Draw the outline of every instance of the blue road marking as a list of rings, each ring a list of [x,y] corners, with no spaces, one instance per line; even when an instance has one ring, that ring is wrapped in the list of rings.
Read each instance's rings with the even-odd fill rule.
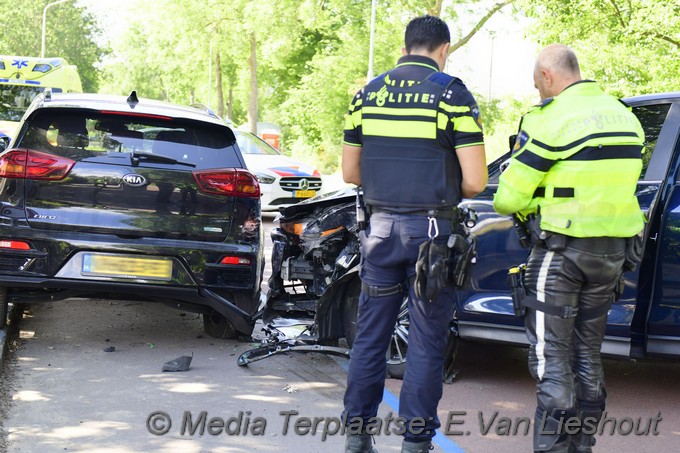
[[[456,443],[447,437],[439,430],[437,430],[432,442],[440,448],[444,453],[465,453],[465,451]],[[383,392],[383,400],[397,415],[399,412],[399,398],[391,392],[386,387]],[[348,372],[348,361],[337,361],[344,370]]]

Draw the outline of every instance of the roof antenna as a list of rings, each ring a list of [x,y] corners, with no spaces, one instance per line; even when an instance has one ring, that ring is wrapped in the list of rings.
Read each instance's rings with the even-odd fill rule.
[[[130,94],[127,99],[127,102],[131,108],[133,108],[139,103],[139,99],[138,98],[135,90],[133,90]]]

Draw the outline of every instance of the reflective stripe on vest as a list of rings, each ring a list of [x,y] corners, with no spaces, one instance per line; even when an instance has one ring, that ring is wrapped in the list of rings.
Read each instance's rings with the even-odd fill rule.
[[[446,129],[448,118],[444,113],[444,122],[440,118],[438,107],[441,94],[454,78],[434,72],[432,76],[413,86],[394,86],[386,84],[389,74],[375,79],[365,87],[360,111],[361,115],[360,123],[353,119],[354,124],[361,124],[363,143],[361,158],[362,182],[366,203],[376,206],[392,206],[422,208],[434,208],[456,205],[460,200],[460,166],[453,150],[443,148],[437,141],[437,128]]]
[[[529,204],[530,209],[540,209],[541,228],[575,237],[628,237],[636,234],[645,226],[635,193],[642,166],[641,154],[643,147],[644,133],[637,118],[615,98],[605,95],[593,82],[581,82],[568,88],[551,102],[528,113],[523,119],[522,128],[523,140],[520,148],[513,157],[513,161],[501,178],[501,185],[494,203],[502,208],[520,203],[519,198],[536,196]],[[559,188],[572,188],[574,194],[568,197],[560,196]],[[527,192],[526,187],[536,187],[538,185],[537,193]]]

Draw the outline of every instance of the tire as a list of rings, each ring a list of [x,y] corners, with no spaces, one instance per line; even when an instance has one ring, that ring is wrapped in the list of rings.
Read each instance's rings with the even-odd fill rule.
[[[358,304],[361,286],[361,282],[359,278],[357,278],[350,282],[344,294],[343,321],[344,335],[350,349],[351,349],[355,340],[357,331]]]
[[[7,324],[9,311],[8,307],[9,303],[7,295],[7,287],[0,287],[0,329],[4,329]]]
[[[405,298],[402,304],[386,356],[387,366],[387,376],[396,379],[403,379],[406,371],[406,355],[408,348],[408,331],[410,322],[407,305],[407,299]],[[444,352],[444,362],[442,378],[444,382],[451,383],[455,378],[458,371],[454,369],[455,357],[456,359],[459,343],[459,339],[455,331],[449,330],[447,341]]]
[[[214,338],[221,339],[233,339],[237,338],[239,334],[231,323],[222,315],[214,311],[209,314],[202,314],[203,320],[204,330],[206,334]]]

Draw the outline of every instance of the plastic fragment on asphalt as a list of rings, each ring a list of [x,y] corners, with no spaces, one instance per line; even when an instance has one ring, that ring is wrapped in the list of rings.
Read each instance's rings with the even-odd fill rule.
[[[185,371],[189,370],[190,366],[193,357],[193,353],[192,356],[181,356],[171,361],[167,362],[163,365],[162,371],[164,372],[168,371],[169,372],[178,372]]]
[[[286,385],[283,389],[283,390],[288,392],[289,393],[297,393],[297,388],[290,385],[291,384],[286,384]]]
[[[113,352],[115,351],[115,347],[113,346],[111,346],[106,348],[105,347],[104,352]]]

